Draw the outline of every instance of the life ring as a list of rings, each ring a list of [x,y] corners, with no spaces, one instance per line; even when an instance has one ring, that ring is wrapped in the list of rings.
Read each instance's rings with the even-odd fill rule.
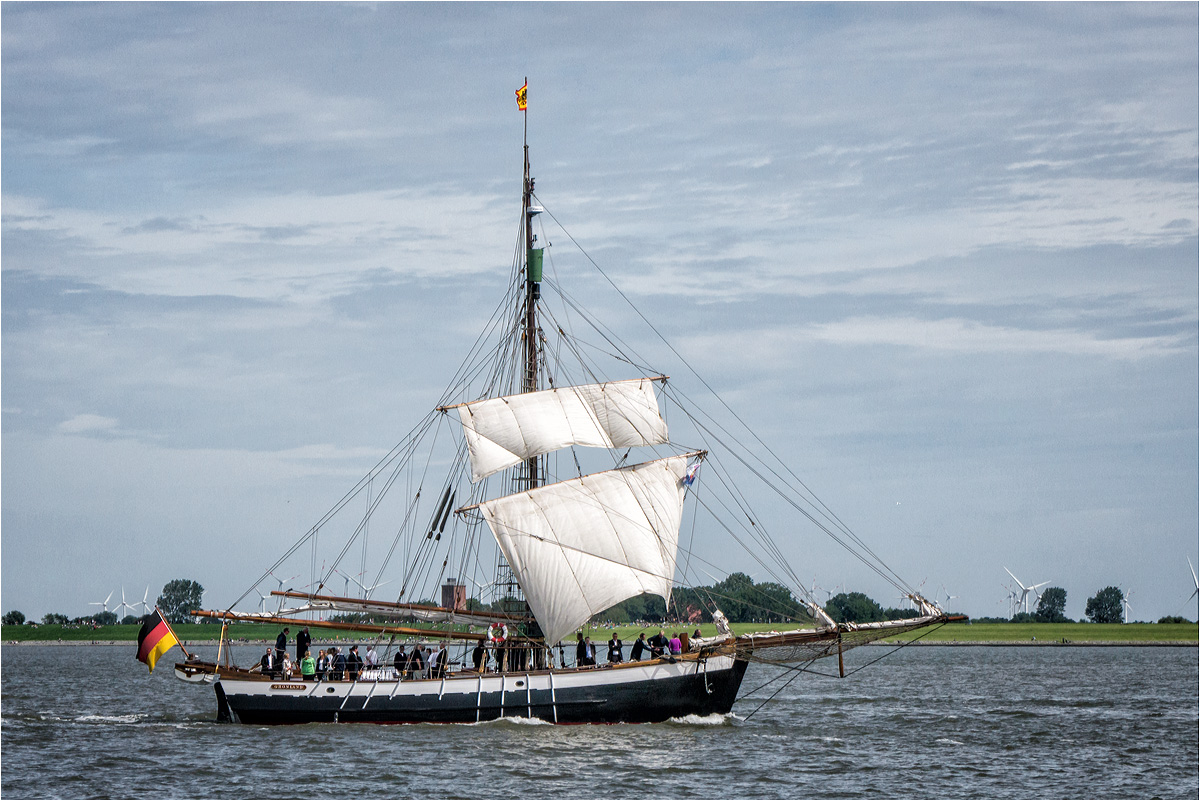
[[[494,622],[489,627],[487,634],[489,641],[497,644],[506,640],[508,635],[507,625],[498,622]]]

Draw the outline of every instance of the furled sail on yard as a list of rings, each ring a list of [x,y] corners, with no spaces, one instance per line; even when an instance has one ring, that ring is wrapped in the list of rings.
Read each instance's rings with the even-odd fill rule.
[[[667,426],[660,414],[652,383],[659,378],[640,378],[628,380],[559,388],[473,402],[457,407],[470,455],[473,482],[538,455],[569,446],[617,448],[663,444],[668,441]]]
[[[586,476],[487,501],[478,505],[519,581],[531,609],[549,643],[558,642],[593,615],[640,593],[653,593],[668,600],[672,586],[685,488],[684,478],[690,453]]]

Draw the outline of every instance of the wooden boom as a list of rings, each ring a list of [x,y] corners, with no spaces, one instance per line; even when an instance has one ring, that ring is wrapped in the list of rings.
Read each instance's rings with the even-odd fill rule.
[[[379,634],[392,634],[439,639],[455,639],[479,641],[488,639],[485,633],[457,632],[386,625],[337,622],[247,615],[230,616],[226,613],[207,610],[190,610],[188,614],[198,617],[246,622],[289,625],[352,631],[358,631]]]
[[[318,595],[288,590],[271,590],[270,595],[333,604],[345,607],[353,607],[364,612],[376,611],[393,613],[407,611],[443,613],[466,618],[477,618],[482,622],[524,623],[530,621],[530,617],[519,615],[512,615],[496,612],[476,612],[463,609],[452,609],[445,607],[406,603],[381,601],[338,596]]]

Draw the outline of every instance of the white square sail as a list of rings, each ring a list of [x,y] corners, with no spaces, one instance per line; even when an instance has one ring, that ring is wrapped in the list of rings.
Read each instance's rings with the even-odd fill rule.
[[[478,401],[457,407],[471,459],[473,482],[538,455],[573,445],[589,447],[618,448],[663,444],[668,441],[666,422],[662,419],[653,387],[654,377],[560,388]]]
[[[594,614],[628,598],[647,592],[669,598],[675,567],[688,455],[680,455],[570,480],[484,502],[478,507],[492,530],[550,644],[558,642]]]

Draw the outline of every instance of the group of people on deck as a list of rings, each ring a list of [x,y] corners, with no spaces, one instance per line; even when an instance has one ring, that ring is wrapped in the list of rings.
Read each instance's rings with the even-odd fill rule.
[[[310,651],[311,638],[306,626],[296,636],[296,660],[292,660],[287,651],[287,642],[290,629],[286,626],[277,637],[274,648],[268,647],[259,664],[260,672],[271,677],[290,679],[295,677],[298,668],[299,676],[306,680],[339,681],[344,680],[357,681],[365,670],[380,669],[380,660],[374,645],[369,645],[364,658],[359,653],[359,645],[351,645],[345,654],[336,646],[320,650],[315,658]],[[394,657],[392,665],[400,678],[440,678],[448,671],[449,651],[442,647],[417,645],[408,653],[402,643]]]
[[[658,633],[647,640],[644,632],[639,633],[631,648],[630,661],[640,661],[644,658],[652,659],[680,654],[690,648],[690,639],[686,632],[675,633],[668,639],[661,628]],[[596,666],[596,649],[590,637],[585,637],[583,632],[577,632],[576,667]],[[624,662],[624,643],[618,636],[617,631],[613,631],[607,647],[607,664],[619,664]],[[701,634],[698,628],[691,638],[699,638]]]
[[[336,646],[320,650],[315,658],[310,651],[311,637],[306,626],[296,636],[296,659],[292,661],[286,649],[290,628],[285,627],[277,638],[274,648],[268,647],[260,662],[260,672],[271,677],[293,679],[297,671],[304,680],[357,681],[364,670],[379,669],[380,661],[374,645],[369,645],[364,658],[358,654],[359,645],[351,645],[345,654]],[[449,666],[449,650],[442,646],[416,644],[410,652],[401,643],[392,662],[397,677],[404,679],[421,678],[441,678],[447,674]],[[631,648],[630,662],[664,657],[669,659],[688,650],[691,644],[686,632],[674,633],[669,639],[661,628],[657,634],[647,639],[644,632],[639,633]],[[583,632],[577,632],[576,667],[597,666],[596,646]],[[607,645],[607,664],[624,663],[624,644],[614,629]],[[475,672],[487,671],[488,659],[487,650],[481,642],[472,653]],[[702,636],[698,628],[692,638]]]

